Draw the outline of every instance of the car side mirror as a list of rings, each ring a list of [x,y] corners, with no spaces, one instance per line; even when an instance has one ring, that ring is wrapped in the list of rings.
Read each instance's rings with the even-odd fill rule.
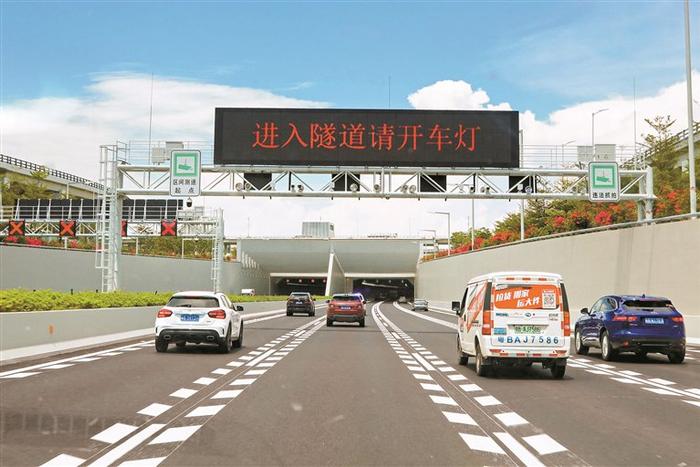
[[[235,307],[236,311],[240,312],[244,311],[244,307],[240,305],[238,305]]]
[[[330,300],[327,300],[324,302],[329,303],[330,303]]]
[[[581,314],[584,314],[589,315],[589,309],[587,308],[582,308],[580,311]]]
[[[452,301],[451,303],[451,307],[454,312],[458,315],[460,314],[460,302],[458,301]]]

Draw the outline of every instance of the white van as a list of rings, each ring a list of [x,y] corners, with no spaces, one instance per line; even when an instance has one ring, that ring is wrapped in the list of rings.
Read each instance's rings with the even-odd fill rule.
[[[241,295],[255,296],[256,294],[256,293],[255,289],[249,288],[251,289],[242,289],[241,291]]]
[[[567,295],[561,276],[557,274],[536,272],[498,272],[476,277],[468,282],[461,302],[452,302],[452,308],[459,316],[457,345],[460,364],[466,365],[470,356],[475,357],[476,371],[479,376],[486,376],[495,366],[514,365],[530,366],[535,361],[550,369],[554,378],[560,379],[565,375],[566,362],[570,352],[570,319]]]

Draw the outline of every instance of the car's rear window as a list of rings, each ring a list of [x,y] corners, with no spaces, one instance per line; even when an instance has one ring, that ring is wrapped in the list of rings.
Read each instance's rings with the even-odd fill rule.
[[[555,309],[559,307],[560,299],[560,293],[558,285],[552,284],[497,284],[493,293],[493,306],[498,309]]]
[[[347,301],[359,301],[362,299],[358,296],[354,295],[334,295],[332,300]]]
[[[291,297],[307,297],[310,295],[307,293],[293,293],[292,292]]]
[[[193,297],[180,296],[176,297],[172,297],[167,304],[167,306],[172,307],[206,308],[211,308],[218,307],[219,305],[218,299],[211,297]]]
[[[676,310],[670,300],[628,300],[623,302],[623,307],[630,309],[649,309]]]

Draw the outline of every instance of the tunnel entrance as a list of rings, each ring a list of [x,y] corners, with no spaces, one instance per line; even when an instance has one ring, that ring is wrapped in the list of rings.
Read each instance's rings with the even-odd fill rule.
[[[272,289],[271,293],[274,295],[288,295],[294,292],[308,292],[315,296],[321,296],[325,294],[326,278],[293,277],[281,278],[276,278],[272,277]]]
[[[414,296],[414,287],[413,280],[408,278],[403,279],[399,278],[383,279],[372,278],[364,279],[361,278],[352,280],[352,293],[362,293],[367,300],[395,300],[405,296],[408,300],[412,300]]]

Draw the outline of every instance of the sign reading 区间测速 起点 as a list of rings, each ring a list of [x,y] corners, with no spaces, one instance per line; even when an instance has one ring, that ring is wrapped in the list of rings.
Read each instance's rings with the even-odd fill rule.
[[[519,168],[518,111],[450,111],[416,110],[304,109],[238,108],[217,108],[215,118],[215,139],[214,160],[216,164],[357,166],[488,168]]]

